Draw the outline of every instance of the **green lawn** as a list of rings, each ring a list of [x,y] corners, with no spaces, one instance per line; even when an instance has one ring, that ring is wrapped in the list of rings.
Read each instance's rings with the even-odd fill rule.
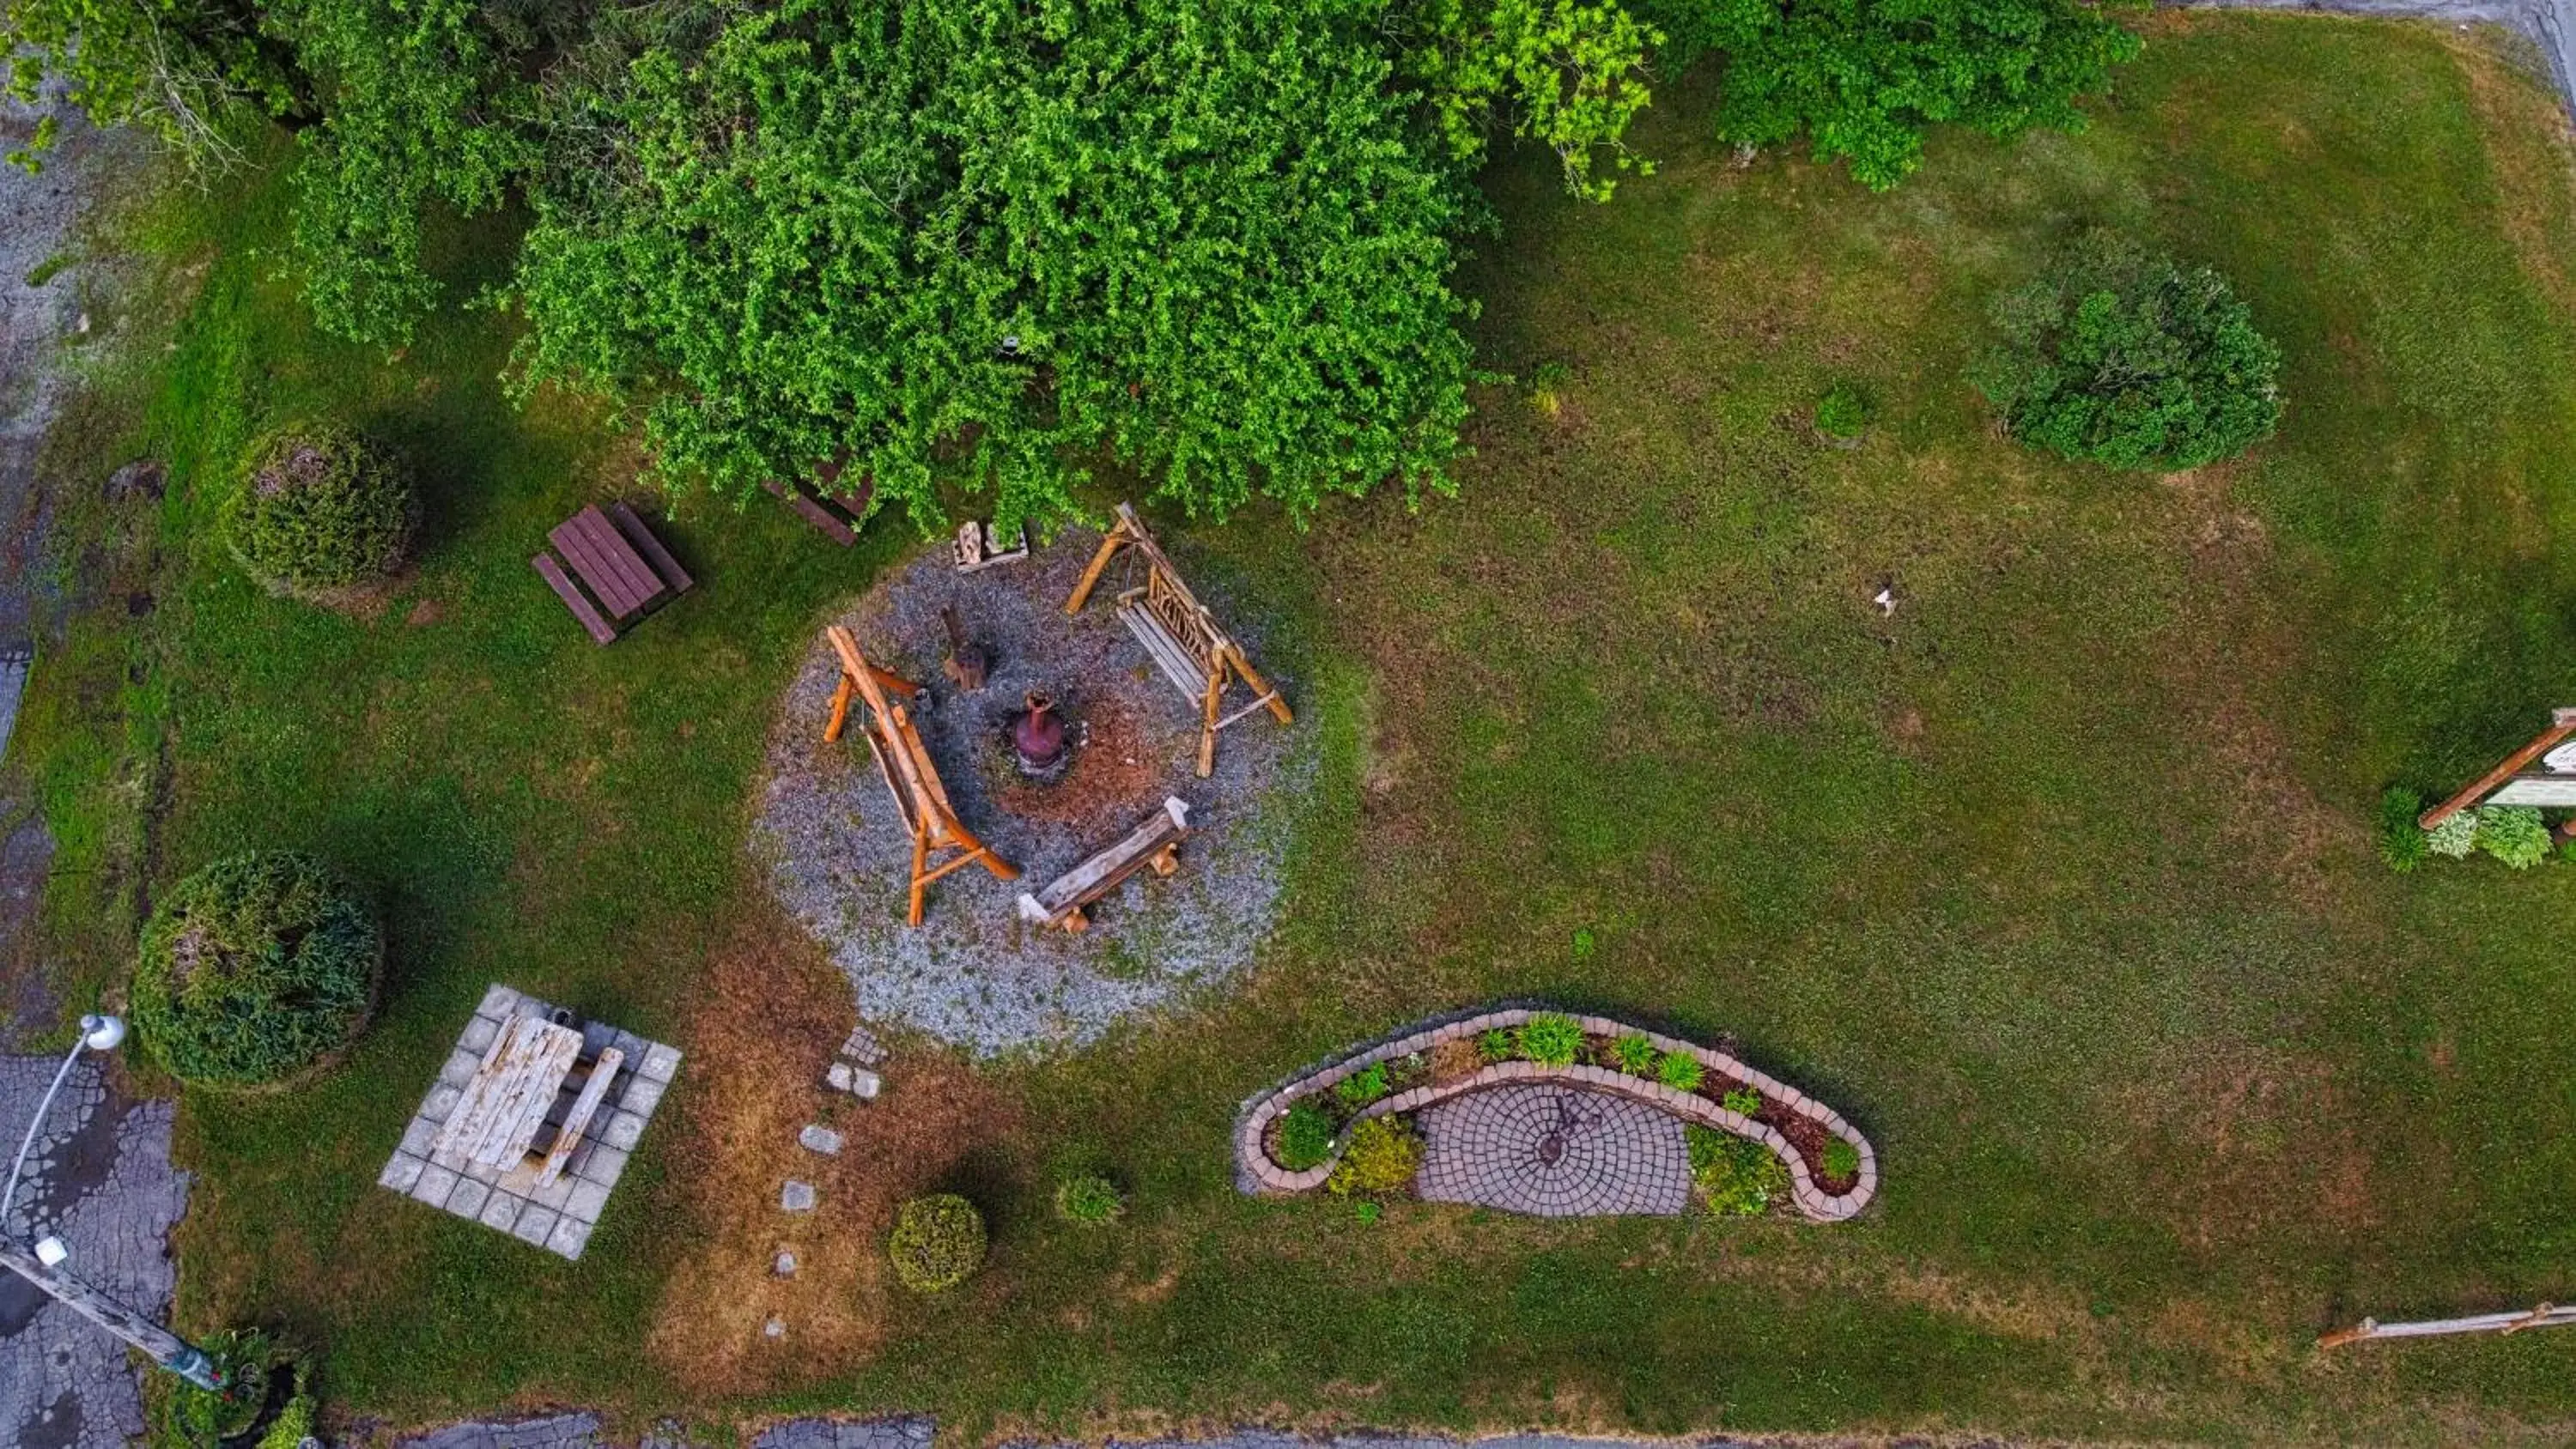
[[[461,1016],[496,977],[689,1045],[688,995],[745,910],[745,803],[770,710],[819,613],[896,554],[896,526],[844,555],[775,509],[691,504],[671,531],[705,589],[610,651],[591,649],[525,565],[545,526],[633,466],[575,407],[505,401],[506,320],[467,313],[393,364],[316,339],[256,245],[279,232],[277,198],[152,231],[163,251],[214,260],[171,355],[122,387],[175,468],[158,609],[91,617],[41,681],[31,748],[64,831],[154,881],[255,842],[320,848],[378,893],[396,944],[382,1019],[341,1072],[278,1099],[186,1101],[179,1150],[200,1181],[182,1240],[187,1321],[271,1320],[319,1347],[340,1410],[414,1421],[519,1397],[709,1420],[776,1407],[937,1410],[957,1430],[1232,1420],[1647,1429],[1964,1428],[2127,1438],[2563,1437],[2576,1414],[2576,1334],[2311,1354],[2312,1335],[2353,1318],[2486,1309],[2576,1293],[2576,1101],[2563,1078],[2576,984],[2544,922],[2576,903],[2576,867],[2383,869],[2366,826],[2384,784],[2447,789],[2542,724],[2576,666],[2576,201],[2552,103],[2539,86],[2439,31],[2299,18],[2165,17],[2091,133],[2003,145],[1943,134],[1921,176],[1886,197],[1776,156],[1744,168],[1700,135],[1705,89],[1670,85],[1638,140],[1663,166],[1603,209],[1564,201],[1538,161],[1492,178],[1505,225],[1473,269],[1489,365],[1570,370],[1559,414],[1491,390],[1457,500],[1409,518],[1393,499],[1335,511],[1304,537],[1262,515],[1182,545],[1282,611],[1274,652],[1326,761],[1275,943],[1249,987],[1065,1061],[992,1070],[994,1266],[951,1300],[887,1306],[880,1350],[747,1398],[711,1399],[644,1346],[671,1277],[716,1232],[678,1145],[716,1109],[683,1087],[582,1265],[564,1266],[376,1191],[371,1180]],[[1225,1132],[1240,1097],[1305,1060],[1401,1021],[1499,994],[1540,994],[1713,1038],[1836,1103],[1879,1143],[1886,1186],[1860,1223],[1523,1222],[1413,1208],[1364,1228],[1334,1201],[1248,1202],[1230,1191]],[[2052,463],[1998,441],[1963,381],[1987,301],[2079,225],[2131,228],[2228,273],[2288,358],[2283,431],[2242,463],[2161,482]],[[431,482],[430,556],[381,617],[356,622],[260,597],[200,527],[218,472],[263,417],[345,413],[406,443]],[[1135,1190],[1130,1224],[1108,1237],[1060,1228],[1042,1210],[1047,1164],[1095,1153]],[[100,735],[167,754],[157,827],[123,825]],[[1816,446],[1798,419],[1842,378],[1871,391],[1883,418],[1857,451]],[[67,878],[55,918],[130,907],[104,870]],[[60,927],[86,980],[112,976],[102,931]],[[1903,605],[1884,622],[1866,599],[1892,573]]]

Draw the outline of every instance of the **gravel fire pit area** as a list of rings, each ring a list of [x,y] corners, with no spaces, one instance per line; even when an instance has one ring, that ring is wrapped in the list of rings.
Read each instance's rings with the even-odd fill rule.
[[[1114,562],[1080,617],[1062,611],[1099,535],[1075,529],[1027,559],[964,575],[934,547],[892,573],[840,615],[820,622],[769,742],[766,782],[751,845],[767,867],[776,895],[851,979],[862,1018],[921,1030],[982,1055],[1094,1040],[1119,1018],[1221,982],[1244,968],[1271,924],[1293,802],[1311,774],[1298,730],[1254,715],[1221,732],[1211,778],[1195,776],[1199,714],[1117,617],[1116,596],[1133,582]],[[906,705],[960,820],[1021,877],[1009,883],[972,864],[929,885],[924,925],[907,927],[912,844],[859,725],[822,742],[841,665],[822,635],[822,622],[850,629],[872,663],[927,687]],[[1178,799],[1187,806],[1189,832],[1169,878],[1141,870],[1101,900],[1079,935],[1023,921],[1017,904]],[[1034,694],[1062,727],[1063,758],[1044,769],[1022,759],[1031,731],[1019,730]],[[1259,610],[1191,581],[1226,628],[1260,659]],[[981,688],[964,687],[942,670],[949,651],[944,610],[985,665]],[[1270,680],[1295,704],[1295,683],[1264,661]],[[1225,702],[1229,713],[1250,699],[1239,684]]]

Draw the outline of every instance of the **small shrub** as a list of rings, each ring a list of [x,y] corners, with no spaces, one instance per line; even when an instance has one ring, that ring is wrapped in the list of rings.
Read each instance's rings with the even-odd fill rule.
[[[304,1439],[314,1434],[317,1406],[309,1387],[306,1366],[299,1361],[294,1368],[294,1393],[287,1403],[270,1422],[258,1441],[257,1449],[297,1449]]]
[[[1390,1086],[1389,1073],[1385,1062],[1377,1062],[1356,1073],[1344,1077],[1334,1084],[1333,1090],[1337,1098],[1347,1107],[1356,1110],[1387,1096]]]
[[[2425,846],[2430,853],[2452,859],[2465,859],[2474,849],[2478,833],[2480,813],[2475,807],[2462,809],[2444,818],[2426,834]]]
[[[1489,1065],[1511,1059],[1515,1053],[1512,1034],[1498,1028],[1484,1030],[1477,1038],[1476,1047],[1480,1058]]]
[[[1409,1126],[1390,1115],[1364,1119],[1353,1126],[1345,1152],[1327,1182],[1328,1189],[1337,1194],[1378,1194],[1402,1191],[1410,1186],[1420,1165],[1423,1144]]]
[[[1304,1171],[1322,1163],[1331,1155],[1336,1128],[1332,1118],[1312,1100],[1301,1100],[1291,1105],[1282,1117],[1275,1155],[1281,1166],[1291,1171]]]
[[[198,1341],[230,1388],[220,1393],[201,1389],[173,1375],[157,1376],[150,1382],[151,1440],[157,1449],[220,1449],[224,1442],[247,1434],[266,1405],[272,1372],[279,1366],[279,1354],[268,1336],[256,1330],[226,1330]]]
[[[1104,1177],[1092,1174],[1071,1176],[1059,1183],[1055,1195],[1055,1204],[1058,1215],[1069,1222],[1085,1226],[1108,1226],[1119,1220],[1125,1212],[1125,1200],[1114,1184]]]
[[[1631,1034],[1618,1038],[1613,1044],[1612,1053],[1619,1070],[1630,1075],[1649,1076],[1654,1074],[1660,1053],[1644,1036]]]
[[[2547,860],[2551,847],[2550,832],[2537,807],[2507,805],[2482,808],[2474,837],[2475,846],[2515,870],[2528,869]]]
[[[923,1294],[941,1293],[963,1282],[981,1266],[987,1250],[987,1232],[981,1213],[966,1198],[953,1194],[936,1194],[909,1200],[902,1205],[889,1238],[888,1253],[897,1277],[906,1287]]]
[[[2188,469],[2236,455],[2271,434],[2281,413],[2277,386],[2282,354],[2255,326],[2249,311],[2217,273],[2154,254],[2118,234],[2097,230],[2072,249],[2046,278],[2002,300],[1994,315],[2003,340],[1978,366],[1973,380],[1998,409],[2012,435],[2027,445],[2116,467],[2160,471]]]
[[[1839,1135],[1828,1139],[1822,1154],[1822,1165],[1825,1175],[1836,1180],[1847,1180],[1858,1175],[1861,1164],[1861,1155],[1858,1148]]]
[[[1710,1211],[1720,1216],[1750,1216],[1760,1214],[1790,1189],[1788,1169],[1760,1143],[1693,1124],[1685,1128],[1694,1184]]]
[[[2397,873],[2411,872],[2425,859],[2428,852],[2426,834],[2417,823],[2422,807],[2421,797],[2414,791],[2401,787],[2390,787],[2381,797],[2378,815],[2378,847],[2383,860]]]
[[[1355,1204],[1354,1218],[1363,1226],[1374,1226],[1381,1221],[1383,1213],[1382,1205],[1377,1201],[1370,1199],[1363,1199]]]
[[[1874,418],[1874,409],[1865,393],[1849,381],[1838,381],[1829,388],[1819,400],[1814,411],[1814,426],[1819,433],[1838,439],[1857,438]]]
[[[415,521],[413,496],[408,482],[389,458],[353,433],[333,427],[307,427],[275,432],[259,442],[222,518],[227,543],[246,568],[273,592],[308,595],[377,581],[399,567],[409,546]]]
[[[363,1023],[382,953],[379,929],[352,891],[317,860],[292,853],[253,853],[216,862],[178,884],[155,910],[142,938],[132,997],[133,1024],[145,1047],[164,1068],[181,1080],[215,1086],[245,1086],[282,1080],[347,1045]]]
[[[1561,1068],[1572,1065],[1581,1053],[1583,1042],[1583,1029],[1570,1017],[1555,1013],[1542,1013],[1532,1017],[1517,1030],[1517,1045],[1520,1056],[1542,1065]]]
[[[1737,1087],[1727,1091],[1722,1095],[1721,1104],[1729,1111],[1748,1118],[1756,1116],[1764,1103],[1759,1092],[1749,1087]]]
[[[1596,952],[1598,944],[1596,932],[1591,927],[1581,927],[1572,932],[1571,947],[1573,958],[1578,962],[1589,960]]]
[[[1701,1085],[1705,1071],[1704,1064],[1693,1054],[1677,1051],[1663,1055],[1656,1068],[1656,1078],[1664,1086],[1685,1092],[1695,1092]]]
[[[1529,401],[1533,409],[1544,416],[1557,417],[1562,409],[1562,392],[1571,377],[1570,367],[1561,362],[1551,361],[1539,364],[1534,370]]]

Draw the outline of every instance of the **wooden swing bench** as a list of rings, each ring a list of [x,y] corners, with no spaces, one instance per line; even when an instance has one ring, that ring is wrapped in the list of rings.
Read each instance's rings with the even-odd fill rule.
[[[905,708],[888,698],[888,690],[918,697],[921,687],[870,664],[847,629],[834,624],[825,631],[843,666],[824,736],[825,743],[837,742],[844,730],[854,697],[867,705],[861,728],[913,846],[907,924],[921,925],[926,886],[969,864],[981,864],[997,879],[1008,883],[1021,873],[974,836],[957,818],[936,768]]]
[[[1212,773],[1217,732],[1265,708],[1280,724],[1290,724],[1294,716],[1281,695],[1256,671],[1239,645],[1217,625],[1208,609],[1196,599],[1129,504],[1116,505],[1117,518],[1079,580],[1064,610],[1068,615],[1079,614],[1114,556],[1131,547],[1147,560],[1144,583],[1117,596],[1118,616],[1144,647],[1149,657],[1186,700],[1198,706],[1203,720],[1195,773],[1203,779]],[[1238,677],[1254,695],[1249,704],[1220,716],[1228,684]]]
[[[1020,919],[1039,926],[1053,925],[1076,934],[1089,928],[1086,909],[1142,869],[1151,868],[1157,876],[1168,877],[1177,870],[1176,845],[1189,833],[1186,803],[1168,795],[1160,809],[1119,841],[1092,856],[1035,894],[1023,893],[1017,902]]]

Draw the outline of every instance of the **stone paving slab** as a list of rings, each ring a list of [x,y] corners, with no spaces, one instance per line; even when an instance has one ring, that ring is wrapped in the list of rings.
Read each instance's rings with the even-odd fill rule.
[[[379,1186],[568,1259],[579,1260],[614,1188],[680,1064],[680,1051],[598,1022],[584,1024],[585,1042],[617,1046],[625,1061],[611,1083],[605,1106],[593,1115],[560,1176],[540,1187],[537,1168],[524,1163],[505,1170],[469,1161],[460,1154],[433,1150],[438,1129],[461,1099],[462,1089],[506,1021],[517,1016],[545,1017],[554,1011],[552,1004],[495,983],[469,1019],[379,1177]]]

